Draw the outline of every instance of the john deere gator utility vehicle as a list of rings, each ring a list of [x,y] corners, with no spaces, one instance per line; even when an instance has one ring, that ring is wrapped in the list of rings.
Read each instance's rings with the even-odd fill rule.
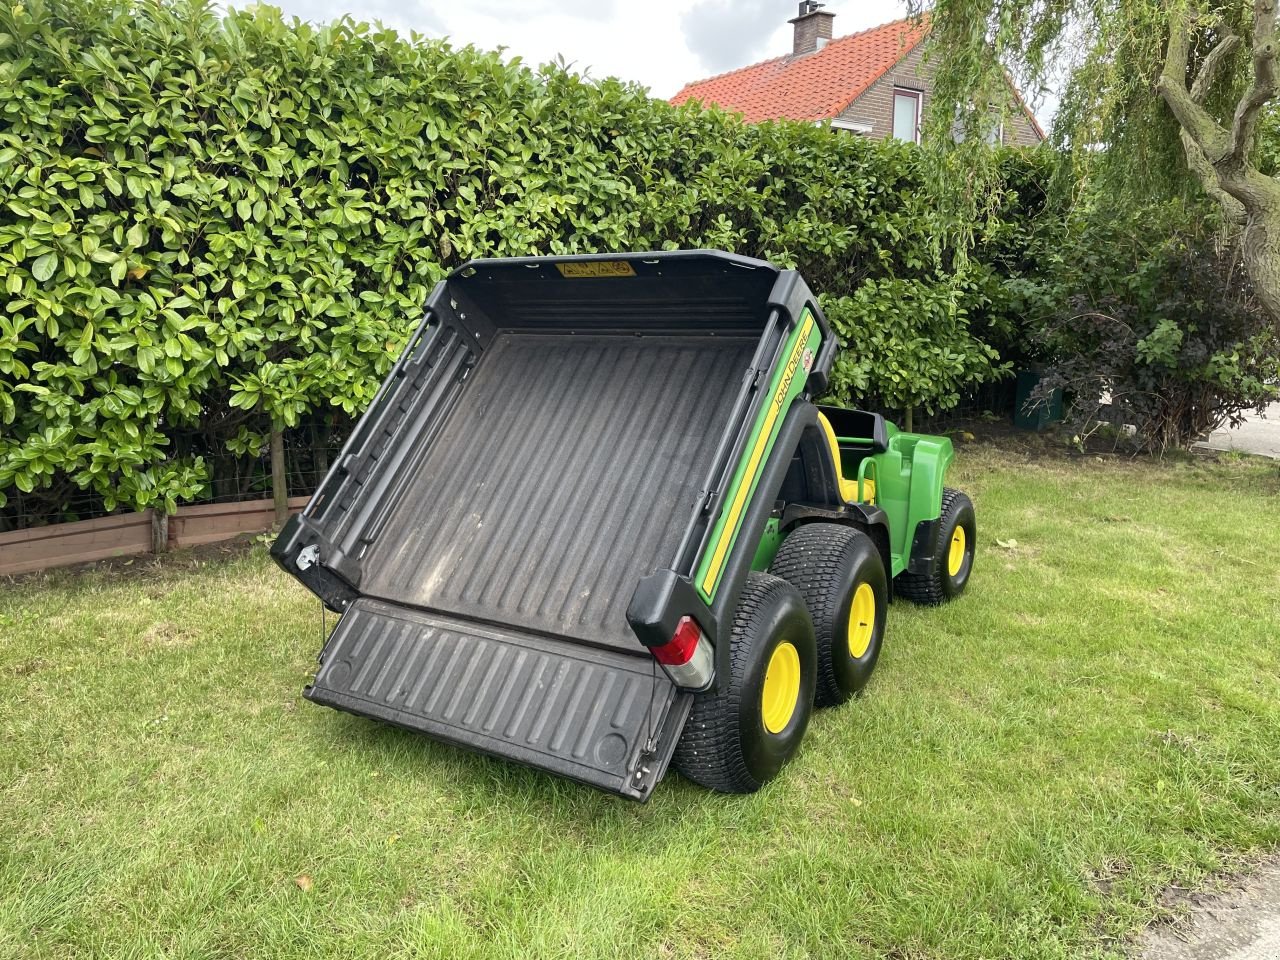
[[[901,432],[873,413],[820,407],[837,343],[814,297],[798,273],[718,251],[474,261],[436,287],[422,322],[318,491],[271,549],[278,563],[340,614],[306,698],[644,800],[672,763],[685,777],[722,792],[752,792],[774,777],[800,746],[813,706],[840,704],[864,688],[880,654],[888,602],[897,596],[932,605],[960,595],[971,577],[976,523],[968,497],[943,486],[954,453],[948,439]]]

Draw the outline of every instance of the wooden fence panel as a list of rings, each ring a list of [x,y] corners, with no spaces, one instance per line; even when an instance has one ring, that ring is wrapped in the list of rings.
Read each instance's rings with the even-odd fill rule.
[[[13,575],[110,558],[151,553],[152,547],[152,510],[0,533],[0,576]],[[271,499],[229,503],[180,506],[168,523],[168,544],[170,548],[191,546],[229,539],[241,534],[262,532],[271,528],[274,520],[274,507]],[[304,507],[309,497],[289,498],[290,512],[297,512]]]
[[[109,558],[147,553],[151,551],[152,533],[151,510],[0,533],[0,575],[13,575],[54,567]]]
[[[244,533],[256,533],[270,529],[274,521],[274,504],[270,499],[220,504],[198,504],[181,507],[169,520],[169,543],[171,547],[185,547],[228,539]],[[304,497],[289,498],[290,513],[300,511],[310,498]]]

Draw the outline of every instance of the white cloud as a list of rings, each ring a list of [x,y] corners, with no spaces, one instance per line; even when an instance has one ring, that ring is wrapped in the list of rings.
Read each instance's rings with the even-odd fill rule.
[[[719,73],[783,53],[785,49],[770,49],[774,34],[783,32],[778,0],[711,0],[689,5],[681,15],[682,34],[686,44],[695,51],[711,73]]]

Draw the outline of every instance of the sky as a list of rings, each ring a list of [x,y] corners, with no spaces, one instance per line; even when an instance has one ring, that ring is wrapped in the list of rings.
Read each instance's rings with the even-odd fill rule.
[[[327,21],[348,13],[358,20],[377,20],[400,31],[447,37],[457,46],[472,44],[483,49],[505,48],[508,55],[535,66],[559,57],[596,79],[612,76],[643,83],[655,97],[668,98],[688,82],[790,52],[792,28],[787,21],[798,13],[794,0],[510,0],[270,0],[288,14],[312,21]],[[831,0],[825,9],[835,14],[834,35],[841,36],[905,16],[903,0]]]

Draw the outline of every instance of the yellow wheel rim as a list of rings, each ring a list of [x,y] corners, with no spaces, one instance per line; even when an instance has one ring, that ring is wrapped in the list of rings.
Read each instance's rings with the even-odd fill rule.
[[[963,527],[957,526],[951,539],[948,558],[948,573],[952,578],[958,574],[963,564],[966,550],[966,535]]]
[[[870,645],[875,628],[876,604],[874,591],[869,583],[863,582],[857,588],[852,600],[848,625],[847,643],[851,657],[858,659],[865,655]]]
[[[776,734],[782,732],[787,726],[795,711],[799,695],[801,674],[799,654],[794,645],[784,640],[773,651],[766,670],[762,693],[762,720],[767,731]]]

